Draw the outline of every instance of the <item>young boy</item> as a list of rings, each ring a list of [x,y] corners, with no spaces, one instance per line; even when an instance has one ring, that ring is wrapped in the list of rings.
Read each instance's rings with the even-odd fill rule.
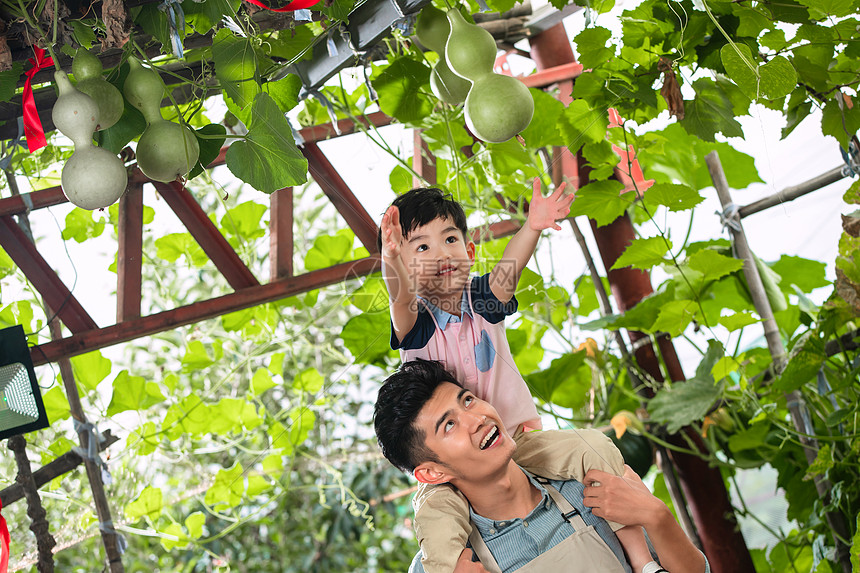
[[[496,408],[503,422],[517,443],[516,462],[535,474],[552,479],[581,479],[590,468],[623,475],[623,457],[606,436],[593,430],[535,432],[542,427],[531,393],[514,363],[504,331],[504,318],[518,310],[514,295],[521,272],[533,254],[542,230],[550,228],[561,230],[556,221],[567,216],[574,195],[564,195],[562,184],[548,197],[542,196],[540,180],[535,178],[527,222],[508,243],[503,256],[489,274],[472,279],[469,274],[475,259],[475,244],[470,240],[464,211],[459,204],[436,188],[416,188],[397,198],[383,216],[380,231],[383,276],[389,295],[392,327],[391,347],[400,350],[404,362],[420,358],[440,361],[464,386]],[[465,499],[448,486],[422,486],[414,498],[416,535],[423,553],[422,565],[427,573],[452,573],[462,555],[470,531],[468,506]],[[627,528],[611,523],[626,551],[635,573],[652,559],[640,528]]]

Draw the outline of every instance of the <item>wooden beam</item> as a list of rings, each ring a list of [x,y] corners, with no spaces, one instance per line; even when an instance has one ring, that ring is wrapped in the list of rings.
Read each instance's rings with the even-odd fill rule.
[[[35,366],[88,352],[201,321],[338,283],[346,279],[364,276],[380,269],[379,257],[372,256],[363,259],[347,262],[294,277],[287,277],[267,284],[247,288],[225,295],[152,315],[126,321],[104,328],[97,328],[68,337],[32,347],[31,354]]]
[[[141,312],[142,262],[143,193],[143,183],[136,182],[129,182],[128,190],[119,201],[117,269],[117,323],[139,317]]]
[[[99,327],[43,257],[11,216],[0,216],[0,244],[3,248],[43,297],[47,305],[55,310],[56,314],[73,333],[79,333]]]
[[[270,198],[270,247],[269,251],[270,279],[272,281],[293,275],[293,248],[294,244],[293,225],[293,187],[287,187],[272,194]]]
[[[413,170],[431,186],[437,184],[437,173],[435,159],[426,141],[422,138],[420,129],[413,129],[413,151],[412,164]],[[413,187],[419,187],[425,184],[413,175]]]
[[[175,181],[170,183],[152,182],[162,197],[171,208],[225,278],[233,289],[238,290],[260,284],[226,239],[212,222],[199,204],[182,184]]]
[[[309,172],[361,242],[370,253],[378,252],[376,243],[377,239],[377,226],[355,195],[316,143],[307,141],[301,150],[308,160]]]

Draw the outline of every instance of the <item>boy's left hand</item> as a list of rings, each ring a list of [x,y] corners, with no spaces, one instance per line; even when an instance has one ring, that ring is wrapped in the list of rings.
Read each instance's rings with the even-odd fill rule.
[[[556,221],[565,218],[570,212],[570,206],[574,198],[574,194],[564,194],[565,182],[558,186],[549,197],[543,197],[541,190],[541,179],[536,177],[533,183],[533,195],[529,205],[528,224],[534,231],[540,231],[550,228],[562,230]]]

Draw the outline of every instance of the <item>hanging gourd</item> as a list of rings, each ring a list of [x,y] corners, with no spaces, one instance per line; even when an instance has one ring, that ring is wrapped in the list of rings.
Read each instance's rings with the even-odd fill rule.
[[[161,182],[169,182],[185,176],[197,163],[199,156],[199,144],[193,132],[189,127],[165,120],[161,115],[160,108],[164,93],[164,87],[158,75],[153,69],[144,68],[136,58],[129,58],[130,71],[124,83],[123,92],[128,102],[142,112],[147,123],[147,127],[140,138],[135,152],[139,168],[150,179]]]
[[[99,122],[95,130],[104,130],[114,125],[121,118],[124,108],[124,103],[122,95],[116,87],[103,78],[103,66],[100,59],[83,48],[79,48],[73,60],[72,67],[72,72],[77,83],[76,88],[83,93],[90,96],[96,103],[99,109]]]
[[[457,9],[451,9],[446,13],[451,29],[445,49],[449,66],[453,72],[470,81],[472,85],[465,102],[465,116],[467,125],[472,133],[482,141],[497,143],[510,139],[529,126],[534,110],[534,101],[527,87],[514,77],[493,73],[497,49],[491,34],[479,26],[466,22]]]
[[[52,120],[57,129],[72,140],[74,144],[74,151],[63,167],[61,177],[62,190],[71,203],[85,209],[92,210],[106,207],[117,201],[123,194],[127,186],[127,171],[122,161],[108,150],[95,146],[92,139],[93,133],[99,123],[99,107],[92,98],[76,89],[63,71],[56,71],[54,77],[59,90],[59,96],[52,110]]]
[[[450,30],[450,25],[445,13],[431,5],[427,5],[420,13],[415,29],[416,35],[422,44],[439,55],[439,59],[432,67],[430,78],[431,89],[436,96],[443,101],[452,105],[458,105],[464,102],[468,93],[471,83],[467,80],[453,73],[448,65],[445,53],[445,46]]]

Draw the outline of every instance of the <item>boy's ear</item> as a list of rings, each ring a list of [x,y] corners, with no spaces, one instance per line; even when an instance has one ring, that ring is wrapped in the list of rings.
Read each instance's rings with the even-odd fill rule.
[[[470,260],[474,263],[476,256],[476,244],[472,241],[468,241],[466,249],[467,250],[467,254]]]
[[[416,467],[413,474],[417,481],[422,483],[435,485],[439,484],[446,483],[450,480],[450,476],[445,472],[443,467],[439,464],[434,462],[424,462]]]

